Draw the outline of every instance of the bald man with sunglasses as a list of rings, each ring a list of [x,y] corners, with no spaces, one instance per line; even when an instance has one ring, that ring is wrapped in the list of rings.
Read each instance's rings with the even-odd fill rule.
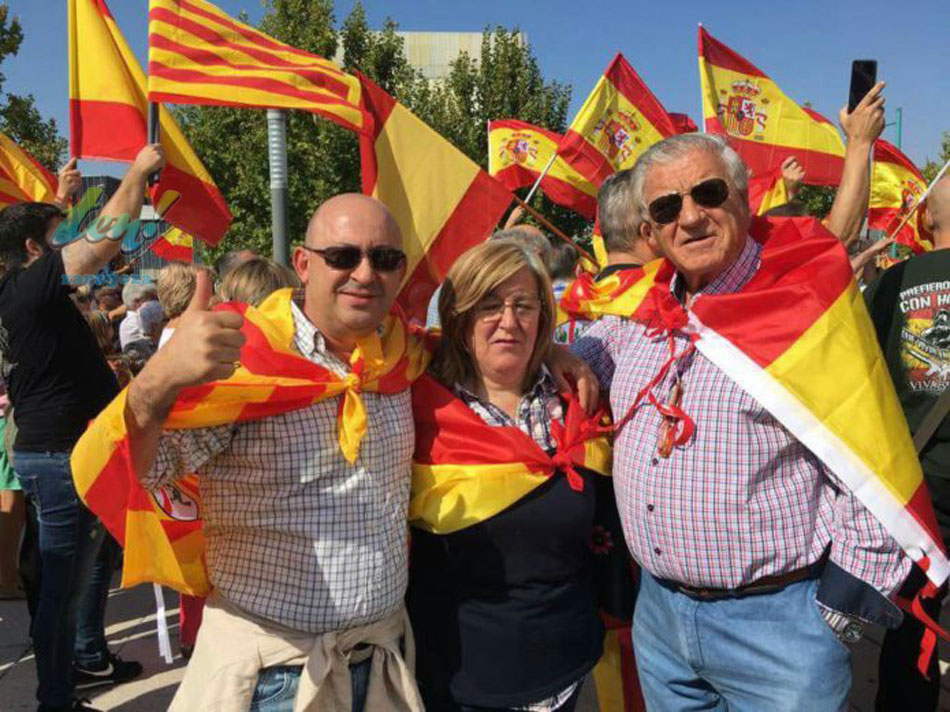
[[[901,614],[889,599],[908,574],[909,564],[897,544],[856,499],[789,430],[692,344],[688,326],[671,326],[659,336],[650,324],[606,315],[574,343],[574,350],[591,364],[609,394],[614,414],[619,420],[651,385],[657,404],[639,406],[615,437],[614,482],[628,546],[643,570],[633,629],[640,680],[649,709],[840,710],[846,706],[851,683],[850,653],[845,643],[860,638],[863,620],[895,626]],[[687,312],[704,296],[739,292],[753,277],[761,264],[762,245],[750,236],[751,219],[747,196],[747,171],[741,159],[719,136],[692,134],[668,138],[645,151],[632,171],[632,195],[642,218],[641,237],[676,270],[668,287]],[[679,425],[688,416],[696,427],[688,436]],[[664,373],[664,365],[675,354],[680,355]]]

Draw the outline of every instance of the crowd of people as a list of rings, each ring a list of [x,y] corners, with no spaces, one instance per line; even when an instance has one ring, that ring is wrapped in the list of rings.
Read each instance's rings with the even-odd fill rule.
[[[796,205],[760,219],[751,216],[746,165],[722,137],[685,133],[656,143],[599,189],[598,218],[610,261],[589,283],[632,285],[661,257],[649,320],[617,311],[558,321],[578,263],[575,250],[516,220],[454,261],[430,306],[427,330],[407,323],[392,309],[407,269],[403,238],[390,210],[368,195],[340,194],[317,207],[288,269],[246,250],[230,253],[215,266],[169,263],[151,284],[75,289],[68,275],[97,273],[118,254],[118,240],[76,241],[56,250],[48,242],[63,216],[62,207],[28,202],[0,212],[0,328],[7,452],[0,454],[0,598],[27,598],[42,710],[93,710],[76,696],[85,688],[135,679],[143,667],[110,651],[103,631],[108,590],[123,549],[76,494],[73,450],[108,450],[120,430],[128,475],[152,493],[198,473],[209,596],[182,595],[181,653],[190,660],[171,710],[389,710],[571,712],[604,649],[604,618],[630,622],[639,688],[648,709],[833,710],[846,709],[852,681],[850,648],[871,623],[885,627],[878,709],[935,710],[940,680],[935,656],[926,674],[917,667],[926,626],[896,606],[896,595],[913,596],[925,579],[888,529],[817,453],[695,342],[689,316],[706,300],[743,293],[761,275],[775,226],[829,249],[829,264],[860,276],[870,315],[923,468],[943,537],[950,536],[950,424],[940,404],[950,367],[950,180],[939,181],[924,208],[935,247],[871,279],[865,267],[880,245],[850,263],[844,247],[856,239],[867,208],[869,149],[884,127],[880,84],[841,122],[848,139],[844,178],[826,223],[799,219]],[[101,215],[139,214],[148,175],[164,164],[160,146],[144,147]],[[174,417],[229,381],[246,385],[228,392],[225,414],[192,425]],[[308,396],[266,401],[282,376]],[[795,160],[785,166],[791,189],[804,177]],[[939,597],[927,601],[929,615],[939,619]]]

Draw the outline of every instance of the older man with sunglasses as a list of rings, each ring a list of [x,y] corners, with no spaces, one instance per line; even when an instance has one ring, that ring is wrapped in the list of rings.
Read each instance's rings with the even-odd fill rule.
[[[849,643],[861,636],[861,619],[894,626],[901,616],[889,598],[905,578],[910,565],[888,533],[793,434],[692,344],[687,325],[675,324],[663,335],[653,325],[609,315],[595,324],[573,348],[592,365],[609,393],[615,418],[630,417],[615,438],[614,479],[627,542],[643,573],[633,630],[640,680],[650,709],[839,710],[846,705],[851,681]],[[687,314],[704,296],[739,292],[758,271],[764,246],[751,237],[746,168],[737,154],[719,137],[694,134],[667,138],[644,153],[633,170],[631,193],[642,218],[642,237],[676,269],[668,288]],[[648,391],[656,402],[630,409]],[[686,417],[696,426],[690,435],[681,426]]]

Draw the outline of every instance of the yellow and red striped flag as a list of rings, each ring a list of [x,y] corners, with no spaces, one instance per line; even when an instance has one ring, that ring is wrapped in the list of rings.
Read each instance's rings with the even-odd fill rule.
[[[398,300],[408,316],[424,321],[428,300],[458,256],[466,250],[488,238],[514,197],[509,191],[449,142],[361,73],[363,103],[372,127],[360,135],[363,191],[387,204],[400,227],[407,256],[407,272]]]
[[[752,214],[760,216],[765,214],[769,210],[789,202],[787,188],[783,179],[781,166],[761,176],[750,176],[748,184],[748,195],[749,203]]]
[[[359,81],[331,61],[280,42],[257,30],[232,18],[205,0],[149,0],[149,101],[183,104],[219,105],[269,108],[302,109],[320,114],[353,131],[363,127]]]
[[[556,155],[557,147],[562,139],[561,135],[519,120],[495,120],[488,123],[489,139],[488,173],[511,191],[533,185],[553,158],[553,162],[539,184],[550,200],[589,219],[595,219],[597,203],[597,188],[574,168],[561,156]]]
[[[345,379],[305,358],[293,347],[294,324],[290,308],[291,289],[276,291],[259,308],[237,303],[220,304],[216,310],[232,311],[245,317],[242,332],[247,340],[241,351],[240,365],[232,378],[186,389],[180,394],[162,427],[177,430],[251,421],[300,409],[329,398],[340,398],[338,426],[341,450],[348,461],[354,462],[368,423],[360,392],[396,393],[404,390],[425,371],[429,355],[422,340],[413,336],[402,318],[395,312],[384,320],[382,331],[359,342],[351,358],[352,374]],[[204,538],[202,533],[200,495],[195,475],[151,493],[143,488],[132,466],[124,414],[128,389],[123,390],[91,424],[75,447],[70,460],[77,493],[126,550],[122,584],[125,588],[149,580],[192,595],[206,595],[210,589],[204,564]]]
[[[72,156],[83,158],[130,161],[147,141],[147,116],[146,77],[103,0],[69,0],[70,139]],[[163,219],[212,245],[219,241],[229,226],[232,216],[214,181],[192,149],[171,114],[163,106],[160,110],[160,139],[165,151],[166,165],[151,195],[153,204]]]
[[[595,86],[564,136],[557,153],[598,188],[607,177],[618,170],[632,167],[639,155],[656,142],[680,132],[662,105],[619,52]]]
[[[797,157],[806,171],[809,183],[820,185],[835,185],[839,183],[843,165],[844,145],[836,129],[825,117],[789,99],[769,77],[743,57],[714,38],[700,25],[699,32],[699,67],[702,89],[705,126],[707,132],[727,135],[754,175],[767,175],[792,154]]]
[[[926,193],[927,183],[911,160],[892,144],[879,139],[874,146],[868,218],[869,227],[882,230],[888,235],[892,234],[917,202]],[[924,225],[924,211],[922,206],[907,222],[896,237],[897,244],[904,246],[903,253],[918,254],[933,249],[932,236]]]
[[[194,241],[192,236],[175,227],[171,228],[157,238],[150,248],[158,256],[168,261],[192,262],[194,255]]]
[[[4,134],[0,132],[0,209],[21,202],[51,202],[55,199],[58,183],[57,178],[25,150]]]

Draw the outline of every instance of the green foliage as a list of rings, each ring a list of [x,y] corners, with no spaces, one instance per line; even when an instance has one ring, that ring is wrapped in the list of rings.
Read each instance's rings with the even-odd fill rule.
[[[934,179],[940,170],[950,159],[950,131],[942,133],[941,150],[937,161],[928,160],[922,169],[922,174],[928,184]]]
[[[804,203],[806,206],[810,215],[820,218],[825,218],[830,211],[836,195],[836,191],[835,187],[825,186],[803,185],[799,191],[796,199]]]
[[[51,119],[45,121],[35,105],[35,101],[32,95],[21,96],[2,92],[5,76],[0,72],[0,130],[29,152],[49,169],[55,171],[62,162],[67,146],[66,140],[60,136],[55,120]],[[8,5],[3,2],[0,6],[0,65],[7,58],[17,54],[23,39],[23,31],[18,19],[10,14]]]

